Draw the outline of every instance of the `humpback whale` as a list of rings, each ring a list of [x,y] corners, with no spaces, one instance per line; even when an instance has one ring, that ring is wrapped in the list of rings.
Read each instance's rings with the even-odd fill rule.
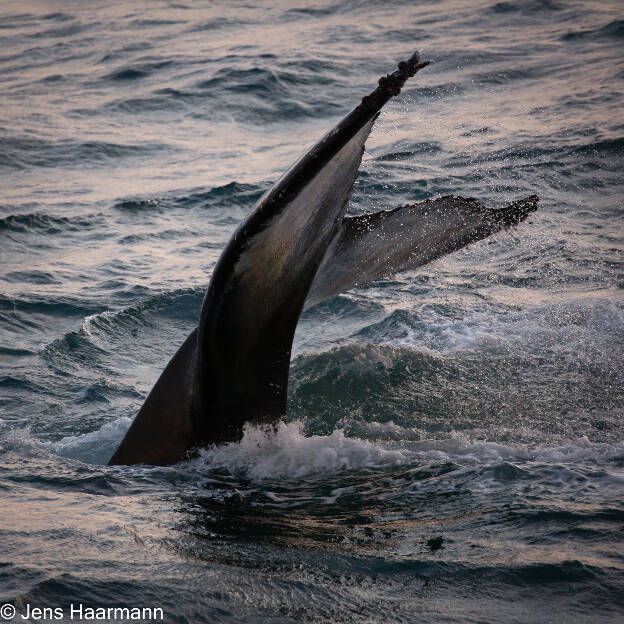
[[[416,53],[393,72],[380,79],[377,87],[300,159],[267,192],[229,240],[214,269],[202,305],[199,322],[170,361],[152,389],[109,464],[171,464],[187,458],[200,446],[240,440],[245,423],[275,425],[286,412],[288,378],[292,343],[301,311],[344,291],[403,270],[416,268],[498,231],[520,223],[537,207],[537,196],[529,196],[501,209],[488,209],[474,199],[448,196],[370,214],[345,216],[366,141],[383,105],[392,97],[398,95],[406,80],[427,65]]]

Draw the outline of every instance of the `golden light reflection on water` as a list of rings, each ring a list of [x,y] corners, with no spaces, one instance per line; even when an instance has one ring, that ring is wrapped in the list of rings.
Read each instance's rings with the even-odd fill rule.
[[[10,543],[12,552],[16,554],[15,564],[26,563],[30,568],[43,571],[63,569],[74,570],[82,568],[97,576],[100,564],[104,573],[112,551],[119,549],[124,552],[127,563],[176,561],[176,554],[161,545],[170,534],[169,528],[175,517],[175,513],[149,496],[93,494],[83,491],[62,492],[60,487],[53,488],[25,485],[4,493],[0,500],[0,532],[3,542]],[[50,482],[64,478],[57,473],[60,467],[55,466],[47,477]],[[15,468],[10,464],[3,464],[0,471]]]
[[[287,23],[273,18],[283,12],[283,5],[267,3],[247,14],[245,7],[214,3],[181,8],[150,3],[112,3],[96,10],[99,17],[104,13],[108,21],[75,36],[84,38],[86,48],[94,34],[108,37],[113,50],[129,37],[123,26],[132,18],[162,24],[149,33],[172,41],[174,62],[185,70],[169,74],[165,85],[148,78],[133,84],[117,84],[114,90],[100,82],[111,73],[110,65],[97,58],[68,58],[63,62],[64,80],[41,91],[40,81],[49,71],[46,64],[24,67],[22,97],[7,100],[4,115],[15,124],[32,125],[39,113],[53,119],[52,126],[31,128],[41,138],[63,135],[67,140],[108,142],[124,145],[157,145],[165,141],[169,151],[157,156],[153,165],[145,157],[116,168],[109,163],[104,171],[67,168],[60,177],[58,171],[37,173],[39,186],[49,195],[61,188],[83,201],[108,200],[122,196],[164,193],[190,187],[215,187],[232,181],[255,182],[276,178],[308,146],[312,145],[329,127],[328,119],[314,119],[290,124],[289,133],[271,131],[272,123],[248,123],[234,117],[227,121],[227,110],[211,110],[210,97],[190,118],[184,101],[173,103],[165,118],[158,110],[119,118],[115,126],[98,121],[98,110],[107,113],[125,101],[149,100],[159,88],[200,95],[197,85],[215,76],[212,60],[231,50],[233,70],[273,67],[272,58],[252,58],[249,49],[269,49],[282,66],[289,58],[295,64],[305,48],[307,56],[343,64],[349,93],[339,89],[340,96],[332,98],[332,84],[321,97],[336,106],[336,120],[358,102],[359,98],[372,88],[379,72],[391,69],[396,60],[416,47],[435,62],[407,88],[402,102],[389,105],[367,145],[371,153],[402,140],[440,141],[449,153],[496,149],[500,139],[530,141],[560,130],[560,121],[548,115],[552,104],[566,98],[594,98],[602,95],[595,85],[608,82],[573,57],[562,60],[566,70],[549,77],[547,90],[539,76],[540,57],[557,54],[556,43],[539,50],[524,62],[528,72],[537,71],[535,79],[525,81],[521,92],[502,83],[486,85],[476,93],[424,101],[419,95],[421,88],[451,89],[465,81],[471,68],[436,66],[436,49],[427,49],[427,24],[441,13],[466,11],[466,3],[446,2],[438,7],[430,5],[401,7],[402,25],[414,24],[414,41],[397,41],[384,35],[396,28],[397,10],[377,10],[367,27],[358,22],[359,43],[353,42],[353,16],[349,13],[326,16],[321,21],[306,16],[306,3],[288,3],[293,19]],[[499,54],[503,60],[512,52],[500,50],[498,41],[489,43],[483,35],[483,23],[476,19],[453,44],[467,54]],[[368,39],[374,40],[379,57],[373,66],[353,62],[355,44],[365,49]],[[591,111],[597,128],[607,125],[619,111],[618,102],[608,103]],[[569,128],[589,122],[583,106],[567,108]],[[550,24],[533,24],[535,41],[557,39]],[[275,88],[305,107],[305,96],[289,85],[281,85],[279,76]],[[5,187],[6,199],[14,202],[25,198],[18,182]],[[93,20],[93,9],[84,5],[74,7],[80,23]],[[595,11],[603,19],[617,16],[616,4],[605,4]],[[489,127],[486,137],[463,136],[467,130]],[[225,29],[211,28],[211,24],[228,19],[235,20]],[[490,2],[470,3],[476,15]],[[482,70],[496,77],[496,68],[490,63]],[[574,24],[578,29],[594,27],[593,23]],[[44,2],[38,8],[43,12],[53,8]],[[121,57],[115,65],[123,69],[127,64]],[[341,37],[350,41],[348,49],[340,44]],[[85,92],[84,79],[90,80],[92,88]],[[561,35],[571,25],[561,24]],[[614,63],[620,59],[619,53],[614,49]]]

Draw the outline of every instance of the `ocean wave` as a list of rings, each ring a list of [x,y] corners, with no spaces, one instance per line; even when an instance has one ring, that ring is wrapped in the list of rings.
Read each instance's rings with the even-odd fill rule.
[[[419,98],[446,99],[460,96],[466,92],[467,86],[460,82],[445,82],[428,86],[410,86],[409,83],[405,86],[404,92],[407,98],[418,100]]]
[[[502,149],[491,151],[484,151],[478,156],[472,153],[457,153],[447,158],[447,164],[456,167],[473,167],[479,164],[500,161],[508,161],[510,169],[517,170],[520,163],[526,168],[526,161],[539,161],[541,165],[550,165],[553,169],[564,164],[556,159],[569,158],[577,154],[582,155],[621,155],[624,151],[624,138],[611,138],[602,140],[585,143],[554,145],[537,145],[533,143],[516,144]],[[578,162],[574,167],[579,167]]]
[[[76,231],[97,228],[102,225],[102,219],[100,214],[83,215],[76,217],[62,217],[41,213],[33,213],[29,214],[16,214],[10,215],[0,218],[0,231],[17,232],[23,233],[32,232],[47,234],[57,234],[69,231]]]
[[[37,394],[46,392],[46,388],[36,382],[27,375],[17,373],[12,375],[8,374],[0,375],[0,389],[10,389],[14,391],[19,391],[25,393],[29,393],[31,392]]]
[[[88,464],[105,464],[112,452],[108,445],[115,445],[117,435],[112,434],[115,428],[112,424],[106,425],[95,432],[81,436],[69,436],[57,442],[42,440],[31,431],[31,427],[12,427],[0,421],[0,445],[4,452],[18,452],[20,456],[36,458],[45,464],[51,458],[56,460],[43,471],[30,473],[26,477],[17,470],[12,476],[15,482],[31,487],[57,491],[73,491],[81,494],[114,495],[125,486],[125,482],[111,471],[104,471],[97,465]],[[68,470],[67,463],[59,462],[58,456],[79,461]]]
[[[135,81],[159,72],[164,69],[168,69],[175,68],[177,64],[171,60],[143,60],[139,59],[128,66],[128,65],[114,70],[105,76],[103,80],[109,80],[119,82]]]
[[[308,432],[328,434],[342,422],[357,420],[399,420],[403,425],[423,417],[430,418],[449,407],[444,388],[449,378],[453,379],[458,377],[457,363],[422,349],[356,343],[319,353],[303,354],[293,360],[290,373],[289,415],[306,420]]]
[[[42,435],[34,433],[30,425],[17,422],[0,420],[0,445],[6,451],[16,451],[31,457],[44,456],[59,456],[86,464],[97,465],[105,465],[112,455],[134,419],[128,416],[121,416],[111,421],[106,422],[96,429],[73,435],[68,435],[56,440],[45,439]],[[64,473],[64,469],[60,465],[59,472]],[[91,469],[85,465],[86,470]],[[80,489],[78,484],[75,489]]]
[[[142,52],[148,50],[153,49],[153,44],[148,41],[134,41],[121,46],[113,50],[107,51],[96,63],[97,65],[102,64],[106,64],[119,59],[125,59],[134,52]]]
[[[442,303],[429,303],[421,305],[413,310],[399,309],[394,311],[378,323],[363,328],[357,335],[368,342],[383,343],[398,347],[421,346],[441,354],[476,348],[499,341],[508,345],[515,342],[523,343],[530,339],[536,351],[541,351],[544,346],[556,346],[558,352],[566,351],[566,344],[572,349],[578,348],[578,341],[569,338],[576,333],[584,344],[591,343],[595,352],[601,352],[609,343],[609,334],[617,331],[624,318],[624,306],[606,299],[582,299],[568,297],[563,301],[545,303],[521,309],[493,303],[476,303],[460,312],[455,305]],[[495,309],[498,315],[491,316]]]
[[[224,185],[214,187],[207,190],[199,190],[195,192],[186,193],[175,198],[175,204],[179,206],[220,207],[233,207],[233,205],[251,205],[255,203],[268,188],[268,184],[252,184],[233,181]]]
[[[134,19],[128,22],[128,27],[133,29],[135,28],[139,30],[146,28],[150,28],[162,26],[178,25],[179,24],[186,23],[182,20],[171,19],[155,18],[144,18],[140,18]]]
[[[611,138],[582,145],[572,148],[576,153],[583,154],[601,155],[608,156],[624,156],[624,138]]]
[[[247,69],[238,69],[230,68],[217,71],[212,78],[198,82],[193,86],[197,88],[211,90],[218,89],[233,93],[243,93],[258,96],[270,96],[276,92],[283,97],[289,94],[289,85],[299,84],[302,79],[300,72],[280,71],[270,68],[252,67]]]
[[[339,90],[346,90],[336,70],[323,72],[322,84],[314,62],[308,68],[300,63],[279,68],[269,59],[264,59],[266,64],[250,66],[250,59],[241,58],[238,62],[233,58],[231,66],[213,71],[211,76],[197,81],[187,81],[141,94],[110,101],[101,107],[102,112],[122,112],[132,114],[173,111],[184,113],[192,111],[195,117],[209,117],[212,122],[223,120],[255,124],[259,122],[291,122],[299,118],[323,117],[344,111],[344,107],[333,98],[327,98],[326,88],[328,84]],[[254,57],[253,61],[257,63],[263,59]],[[321,83],[325,88],[319,89]]]
[[[40,442],[43,447],[61,456],[93,464],[106,464],[116,449],[132,422],[132,418],[124,415],[112,421],[104,424],[98,430],[71,436],[66,436],[55,442]]]
[[[187,288],[148,294],[144,292],[138,292],[142,300],[137,304],[117,310],[110,310],[100,311],[90,315],[84,319],[83,327],[85,331],[90,332],[101,330],[108,332],[117,331],[117,325],[129,321],[133,323],[142,319],[145,314],[154,313],[157,317],[197,320],[205,289],[201,286],[196,288]]]
[[[112,100],[102,105],[98,112],[101,114],[108,115],[112,113],[125,113],[131,115],[145,115],[149,113],[154,113],[165,116],[173,112],[185,113],[189,110],[184,101],[186,95],[177,90],[170,88],[158,90],[152,95],[137,97],[127,97]],[[72,112],[78,116],[85,115],[90,116],[94,113],[89,109],[76,109]]]
[[[359,428],[361,437],[347,436],[343,429],[336,429],[328,435],[304,435],[305,425],[302,421],[279,423],[276,429],[246,425],[242,441],[203,449],[198,459],[182,462],[194,468],[225,469],[233,473],[244,473],[251,478],[262,480],[289,477],[296,479],[309,475],[410,465],[451,464],[460,467],[497,468],[497,479],[510,477],[503,469],[511,463],[517,468],[528,466],[531,471],[540,465],[598,467],[604,470],[610,465],[615,479],[624,480],[620,468],[624,466],[624,440],[611,443],[592,442],[586,436],[557,444],[516,443],[502,442],[480,438],[470,431],[455,431],[436,439],[418,429],[402,427],[393,422],[369,422]],[[132,421],[130,417],[122,416],[90,432],[65,437],[55,442],[41,441],[32,435],[29,428],[12,428],[4,432],[3,439],[15,444],[48,448],[59,454],[87,461],[93,460],[93,453],[97,452],[104,463],[108,458],[102,458],[102,445],[106,446],[103,453],[111,453],[124,436]],[[387,442],[379,442],[380,433]]]
[[[358,329],[352,338],[356,343],[315,353],[303,353],[294,359],[290,368],[289,415],[305,420],[308,432],[326,433],[344,424],[391,420],[404,427],[421,427],[433,435],[453,429],[495,428],[499,422],[514,422],[516,427],[542,427],[548,420],[548,431],[570,437],[586,432],[593,440],[608,440],[617,435],[618,425],[614,410],[624,397],[618,389],[622,383],[618,354],[611,347],[621,341],[622,306],[605,298],[570,299],[519,308],[475,299],[471,305],[459,307],[453,302],[425,303],[412,310],[398,309]],[[576,415],[552,422],[552,410]],[[582,415],[583,426],[574,425]],[[546,394],[536,388],[549,388]],[[534,389],[528,397],[526,387]],[[600,391],[607,385],[610,392]]]
[[[618,468],[624,459],[624,440],[612,443],[592,442],[585,436],[559,445],[513,444],[475,439],[468,430],[463,432],[453,432],[445,439],[420,441],[417,445],[417,458],[422,461],[451,462],[464,466],[496,466],[504,462],[516,462],[520,465],[530,465],[534,467],[539,464],[558,466],[574,465],[583,466],[605,466],[611,463],[615,475],[619,474]],[[618,478],[624,479],[622,475]]]
[[[241,26],[250,23],[246,20],[231,16],[225,17],[220,16],[209,19],[200,21],[191,25],[188,32],[198,32],[220,30],[227,28],[233,28],[237,26]]]
[[[181,321],[191,329],[197,321],[203,297],[203,289],[180,289],[182,290],[155,294],[147,298],[142,294],[140,303],[117,310],[98,309],[83,317],[83,321],[79,329],[71,330],[44,347],[43,354],[44,358],[62,367],[70,365],[70,359],[78,358],[82,362],[90,367],[97,369],[102,358],[117,351],[129,340],[134,341],[137,333],[153,331],[154,318]],[[142,346],[142,348],[153,351],[155,356],[161,355],[163,345],[152,345]],[[180,332],[177,326],[167,332],[176,335]],[[165,344],[165,352],[172,350]]]
[[[505,1],[497,3],[488,8],[488,12],[500,14],[514,13],[524,15],[530,15],[553,12],[562,10],[563,6],[558,2],[551,0],[529,0],[521,3],[514,3]]]
[[[378,497],[387,502],[420,495],[423,481],[431,479],[444,491],[454,489],[461,483],[477,482],[480,491],[497,491],[514,481],[530,481],[537,492],[556,483],[562,492],[576,488],[579,493],[587,482],[587,493],[593,491],[593,483],[600,482],[604,488],[615,490],[624,484],[624,440],[616,443],[593,443],[584,437],[559,445],[537,444],[509,444],[473,438],[469,432],[455,432],[443,439],[426,439],[415,442],[377,442],[347,435],[340,428],[327,435],[304,435],[304,426],[302,422],[279,423],[276,430],[247,426],[240,442],[202,449],[199,458],[178,464],[177,469],[189,477],[196,472],[205,476],[225,470],[230,474],[272,488],[269,498],[277,503],[300,504],[306,497],[327,504],[333,504],[344,496]],[[313,487],[313,483],[324,483],[329,474],[334,478],[340,475],[339,486],[330,492]],[[371,475],[386,475],[383,487],[377,487],[370,481]],[[291,490],[284,482],[299,483],[303,479],[306,484],[303,489]],[[280,487],[275,492],[273,486],[278,483]],[[256,496],[253,488],[248,495]]]
[[[170,228],[164,230],[125,235],[119,239],[119,244],[124,245],[132,245],[145,242],[181,240],[188,242],[191,238],[202,236],[202,233],[198,232],[194,229],[188,228],[176,229]]]
[[[61,284],[62,280],[58,279],[54,274],[47,271],[42,271],[34,269],[29,270],[17,271],[12,271],[5,274],[3,280],[12,283],[28,283],[42,285]]]
[[[126,199],[116,202],[113,206],[114,209],[122,211],[137,212],[145,212],[154,210],[161,211],[165,209],[166,205],[165,201],[155,198],[151,198],[147,199]]]
[[[503,85],[512,82],[542,78],[555,69],[532,65],[525,67],[515,67],[512,69],[499,69],[486,72],[479,72],[471,75],[471,80],[478,84],[489,85]]]
[[[389,146],[385,146],[377,149],[382,153],[374,158],[376,162],[388,162],[408,160],[417,155],[419,156],[424,155],[437,153],[441,151],[441,145],[439,141],[434,141],[415,143],[409,143],[402,141]]]
[[[24,25],[29,22],[35,22],[38,20],[38,16],[28,13],[20,13],[14,14],[4,15],[0,16],[0,29],[13,29]]]
[[[36,355],[35,351],[23,348],[17,347],[12,347],[0,346],[0,356],[19,357],[25,357],[29,356]]]
[[[54,141],[24,135],[22,136],[5,136],[0,138],[0,168],[23,170],[32,167],[55,168],[61,167],[82,166],[96,167],[103,164],[117,163],[120,159],[139,158],[147,157],[162,149],[171,150],[170,146],[155,143],[135,144],[124,144],[101,141],[76,141],[68,139],[61,139]]]
[[[246,206],[253,205],[267,188],[267,184],[253,184],[241,183],[233,181],[221,186],[206,189],[188,189],[183,193],[170,193],[164,197],[129,198],[118,201],[112,207],[117,210],[131,212],[144,212],[151,211],[160,212],[172,207],[193,208],[218,208],[223,207],[234,208],[238,205]]]
[[[59,20],[63,25],[24,34],[24,37],[35,39],[56,38],[69,38],[86,32],[95,27],[95,24],[91,23],[82,22],[72,16],[66,16],[68,18]]]
[[[68,296],[56,299],[50,296],[25,298],[9,297],[0,295],[0,310],[14,315],[24,314],[27,318],[39,314],[44,314],[50,316],[55,316],[64,318],[83,317],[97,313],[105,309],[102,305],[90,303],[81,298],[75,298]]]
[[[565,41],[571,41],[594,40],[596,41],[611,40],[621,41],[624,37],[624,20],[620,19],[616,19],[599,28],[579,31],[570,31],[562,35],[561,39]]]

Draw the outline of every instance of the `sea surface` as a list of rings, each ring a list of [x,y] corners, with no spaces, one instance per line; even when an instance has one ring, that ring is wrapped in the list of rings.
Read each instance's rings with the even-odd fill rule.
[[[386,0],[294,2],[3,0],[0,11],[0,600],[35,620],[33,608],[59,608],[68,622],[70,606],[163,608],[165,622],[541,623],[623,622],[624,614],[624,13],[621,1],[568,0],[391,2]],[[492,208],[536,192],[541,208],[525,223],[422,268],[345,293],[304,312],[298,327],[291,366],[288,414],[275,436],[248,428],[241,443],[204,450],[197,459],[168,467],[106,467],[107,462],[167,361],[195,325],[213,266],[232,232],[281,173],[376,85],[376,80],[417,49],[431,61],[383,111],[370,138],[349,211],[355,215],[448,194],[476,197]]]

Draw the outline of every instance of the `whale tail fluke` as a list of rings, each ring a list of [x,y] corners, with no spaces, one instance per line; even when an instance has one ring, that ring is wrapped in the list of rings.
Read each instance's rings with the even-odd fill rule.
[[[475,199],[449,196],[407,205],[388,210],[345,218],[318,271],[306,301],[307,308],[356,286],[361,286],[372,281],[388,277],[398,272],[415,269],[496,232],[519,224],[538,208],[538,197],[533,195],[517,201],[501,209],[488,209]]]
[[[361,161],[365,143],[381,108],[392,97],[398,95],[406,80],[428,64],[415,53],[394,72],[380,79],[377,87],[287,171],[264,196],[227,244],[213,272],[203,303],[199,324],[175,355],[156,383],[112,459],[111,464],[167,464],[184,459],[194,447],[239,439],[245,422],[274,423],[285,413],[290,355],[296,325],[315,275],[343,219]]]
[[[380,79],[378,86],[308,152],[269,190],[227,244],[213,272],[202,306],[199,324],[172,358],[153,388],[109,464],[169,464],[185,459],[197,446],[239,440],[245,423],[274,424],[285,414],[291,347],[300,313],[306,307],[358,285],[408,269],[415,268],[499,230],[517,224],[537,207],[537,197],[529,197],[498,211],[489,210],[475,200],[450,196],[376,213],[344,218],[361,161],[365,143],[382,106],[400,91],[406,80],[427,64],[414,54],[393,73]]]

